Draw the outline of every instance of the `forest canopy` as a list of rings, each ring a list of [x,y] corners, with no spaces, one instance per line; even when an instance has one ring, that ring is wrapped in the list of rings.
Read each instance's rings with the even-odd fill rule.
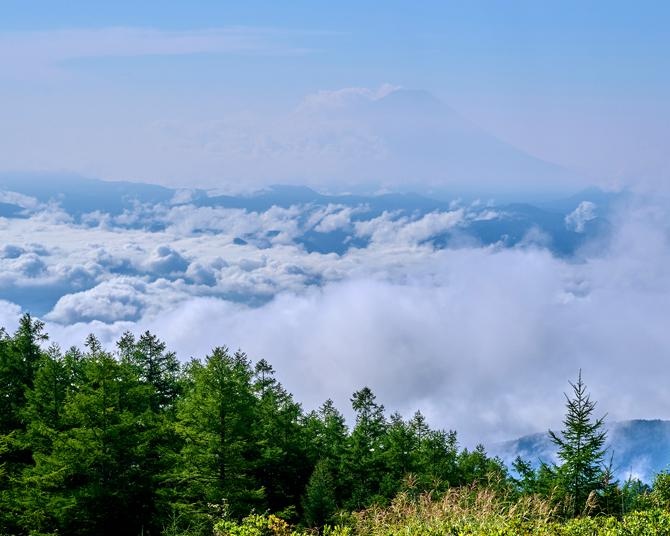
[[[603,462],[604,421],[592,418],[594,403],[589,399],[580,375],[572,397],[568,397],[565,430],[552,436],[560,448],[562,465],[542,465],[538,470],[519,458],[510,472],[499,459],[489,457],[482,446],[470,450],[459,447],[456,431],[433,430],[419,411],[408,419],[395,412],[389,416],[368,386],[354,392],[350,400],[355,420],[349,425],[330,399],[317,410],[306,412],[280,384],[270,363],[263,359],[253,362],[245,353],[218,346],[203,358],[183,363],[153,333],[124,334],[110,352],[91,334],[83,347],[63,350],[49,342],[42,322],[24,314],[15,333],[0,332],[0,534],[191,534],[234,533],[232,527],[267,514],[287,525],[318,528],[351,523],[350,513],[388,507],[401,500],[438,499],[458,490],[488,490],[513,502],[524,497],[540,497],[556,520],[598,514],[620,516],[632,510],[667,504],[667,479],[659,478],[653,491],[640,482],[615,483]]]

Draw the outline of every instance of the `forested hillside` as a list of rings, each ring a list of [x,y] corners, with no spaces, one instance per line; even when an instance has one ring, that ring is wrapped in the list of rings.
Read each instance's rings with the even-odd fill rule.
[[[275,378],[272,366],[263,359],[254,363],[243,353],[215,347],[208,356],[182,364],[153,333],[125,334],[110,353],[91,334],[83,347],[64,351],[49,343],[42,323],[25,314],[16,333],[0,335],[0,534],[290,534],[289,526],[337,534],[447,534],[454,526],[470,534],[490,534],[494,525],[515,535],[523,528],[539,533],[592,523],[587,516],[600,516],[593,526],[669,526],[670,478],[662,473],[652,489],[637,481],[618,483],[611,478],[602,446],[606,431],[580,377],[569,400],[564,431],[554,434],[562,464],[534,469],[525,460],[517,459],[514,478],[500,460],[488,457],[482,446],[472,450],[459,448],[456,432],[431,429],[420,412],[409,418],[387,412],[367,386],[350,397],[355,419],[351,427],[328,399],[317,411],[305,412]],[[580,521],[557,525],[572,517],[585,517]]]

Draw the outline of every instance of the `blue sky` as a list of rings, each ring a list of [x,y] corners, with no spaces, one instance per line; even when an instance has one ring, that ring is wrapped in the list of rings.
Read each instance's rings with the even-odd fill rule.
[[[291,114],[305,98],[320,91],[391,86],[425,90],[487,132],[533,156],[564,166],[585,182],[613,185],[624,183],[664,184],[670,174],[665,155],[670,122],[670,38],[667,33],[670,8],[666,2],[531,2],[280,2],[59,2],[6,1],[0,23],[0,115],[3,119],[1,161],[4,170],[70,171],[104,178],[225,187],[239,176],[251,185],[302,178],[298,160],[305,160],[304,172],[317,184],[333,182],[309,157],[292,154],[293,165],[271,162],[253,174],[244,161],[229,157],[233,148],[220,146],[229,136],[216,135],[217,157],[210,160],[200,149],[178,152],[186,135],[211,148],[211,121],[235,121],[230,129],[254,140],[270,131],[283,138],[295,122]],[[381,182],[388,168],[381,166],[373,170]],[[347,184],[367,177],[350,175]],[[268,178],[272,168],[285,170]],[[356,138],[368,127],[358,125]]]

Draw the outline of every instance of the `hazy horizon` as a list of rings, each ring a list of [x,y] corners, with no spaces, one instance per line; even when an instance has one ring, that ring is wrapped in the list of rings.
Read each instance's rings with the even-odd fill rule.
[[[301,184],[341,191],[365,185],[374,188],[500,190],[575,190],[582,186],[664,188],[670,171],[665,154],[670,122],[668,62],[670,47],[663,22],[669,14],[667,4],[653,1],[634,6],[624,2],[562,3],[426,2],[419,6],[403,2],[358,4],[346,2],[314,9],[302,1],[284,7],[261,1],[238,4],[203,1],[194,6],[149,1],[139,7],[123,0],[101,10],[79,0],[57,9],[42,1],[7,4],[0,22],[0,171],[59,171],[108,180],[124,180],[181,186],[252,188],[275,183]]]

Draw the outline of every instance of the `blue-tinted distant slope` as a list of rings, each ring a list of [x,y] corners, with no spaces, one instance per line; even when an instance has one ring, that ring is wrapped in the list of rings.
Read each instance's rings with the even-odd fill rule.
[[[154,204],[168,202],[174,195],[175,191],[161,186],[131,182],[110,182],[68,175],[14,174],[2,174],[0,178],[0,190],[7,190],[17,192],[34,198],[41,202],[55,201],[67,212],[75,218],[86,212],[100,211],[114,215],[120,214],[134,202]]]
[[[656,473],[670,469],[670,421],[658,420],[631,420],[605,424],[608,429],[608,438],[607,442],[608,456],[612,455],[613,467],[616,477],[623,481],[631,475],[650,483]],[[537,433],[492,446],[489,450],[491,454],[500,456],[508,465],[512,463],[517,455],[530,462],[536,467],[542,462],[554,463],[556,450],[547,433]]]
[[[393,193],[377,195],[353,195],[349,194],[337,195],[321,194],[310,188],[302,186],[275,185],[250,195],[238,196],[223,195],[208,197],[200,197],[194,202],[199,206],[216,206],[243,209],[251,211],[264,211],[274,206],[286,208],[292,206],[309,204],[323,206],[330,204],[341,205],[353,207],[364,205],[368,207],[371,214],[380,214],[384,211],[400,210],[426,212],[441,210],[449,210],[449,202],[440,201],[412,193]]]
[[[569,256],[594,237],[606,236],[609,231],[607,212],[609,205],[624,194],[609,194],[596,190],[588,190],[573,197],[542,205],[515,203],[500,205],[474,206],[467,209],[475,215],[452,229],[426,238],[424,242],[440,249],[465,245],[495,245],[511,247],[527,243],[549,248],[556,255]],[[249,195],[223,195],[209,196],[205,191],[195,190],[179,202],[197,207],[217,207],[244,210],[250,212],[264,212],[273,207],[299,207],[298,223],[303,231],[294,240],[310,252],[343,254],[351,248],[365,248],[370,239],[355,235],[353,225],[323,232],[307,225],[311,212],[331,205],[356,209],[351,215],[351,222],[367,221],[387,213],[393,218],[418,219],[430,213],[453,211],[452,200],[440,200],[413,193],[390,193],[379,195],[333,195],[323,194],[306,187],[276,185]],[[99,212],[117,216],[126,210],[135,210],[137,203],[149,207],[176,203],[175,190],[159,186],[127,182],[110,182],[70,176],[6,175],[0,176],[0,191],[8,190],[32,197],[43,203],[55,202],[78,222],[84,213]],[[596,214],[578,230],[567,225],[565,217],[583,201],[592,201],[596,207]],[[158,232],[163,230],[167,222],[155,218],[150,209],[148,214],[115,224]],[[260,248],[271,247],[271,229],[263,236],[240,235],[235,242],[240,245],[251,244]],[[23,208],[6,203],[0,206],[0,217],[23,217]],[[495,213],[490,217],[477,217],[477,211],[483,215],[487,212]],[[217,232],[203,228],[202,233]]]

